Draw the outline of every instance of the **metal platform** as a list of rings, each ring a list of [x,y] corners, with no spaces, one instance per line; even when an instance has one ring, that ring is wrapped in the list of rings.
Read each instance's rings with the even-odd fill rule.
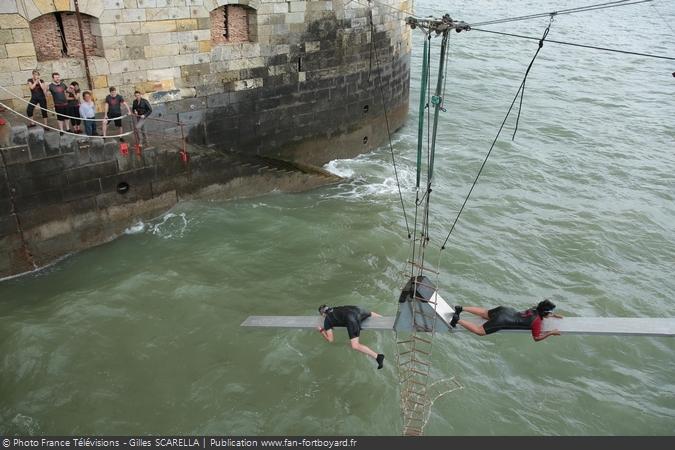
[[[546,331],[558,328],[563,335],[619,335],[642,336],[675,336],[675,318],[615,318],[593,317],[566,317],[562,319],[545,319],[543,330]],[[250,316],[240,325],[247,327],[265,327],[280,328],[313,329],[323,324],[323,320],[319,315],[313,316]],[[362,325],[363,330],[384,331],[394,331],[395,317],[372,318],[365,320]],[[467,332],[464,328],[459,325],[454,330],[437,323],[436,332]],[[461,317],[476,323],[483,324],[484,320],[470,317],[472,315],[464,313]],[[499,333],[509,332],[529,333],[528,330],[503,330]]]

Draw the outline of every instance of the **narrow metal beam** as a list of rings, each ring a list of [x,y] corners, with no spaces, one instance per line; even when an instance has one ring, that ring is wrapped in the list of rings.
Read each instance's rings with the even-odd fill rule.
[[[643,336],[675,336],[675,318],[642,318],[566,317],[562,319],[544,319],[544,331],[555,329],[559,329],[563,335],[620,335]],[[261,327],[311,329],[321,326],[323,322],[321,316],[250,316],[240,325],[247,327]],[[364,321],[362,325],[363,330],[384,331],[393,331],[395,317],[383,317],[381,318],[371,318]],[[469,319],[465,312],[461,318],[466,318],[472,322],[481,324],[485,321],[479,319]],[[499,333],[512,332],[529,333],[529,330],[503,330]],[[459,324],[455,329],[450,332],[467,331]],[[436,332],[447,331],[447,328],[437,327]]]

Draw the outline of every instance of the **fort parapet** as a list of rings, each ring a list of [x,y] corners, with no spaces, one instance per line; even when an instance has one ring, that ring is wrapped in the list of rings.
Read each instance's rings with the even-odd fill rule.
[[[218,186],[229,186],[222,196],[236,195],[242,177],[254,175],[259,182],[266,167],[287,172],[370,151],[386,140],[385,105],[391,131],[403,125],[408,107],[410,36],[399,10],[411,11],[412,0],[379,0],[370,4],[365,0],[78,0],[7,0],[0,5],[0,102],[23,114],[27,105],[16,97],[29,98],[27,80],[36,67],[48,83],[52,72],[59,72],[67,83],[74,80],[93,92],[98,107],[112,85],[130,102],[137,89],[152,103],[153,117],[167,121],[147,124],[149,132],[164,133],[171,122],[182,123],[193,156],[187,164],[180,161],[176,146],[158,144],[141,155],[120,156],[117,141],[85,140],[25,127],[26,120],[6,111],[0,114],[8,123],[0,126],[2,153],[0,172],[0,276],[18,273],[46,264],[63,255],[111,239],[134,221],[160,213],[185,196]],[[299,170],[290,178],[311,187],[318,172]],[[264,190],[276,183],[293,190],[287,178],[267,175]],[[129,183],[129,192],[118,193],[119,183]]]

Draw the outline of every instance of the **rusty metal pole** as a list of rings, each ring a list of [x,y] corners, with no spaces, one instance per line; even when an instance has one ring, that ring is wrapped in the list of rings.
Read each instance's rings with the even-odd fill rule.
[[[95,88],[94,87],[90,72],[88,60],[82,27],[81,17],[78,0],[74,0],[74,3],[79,32],[81,42],[84,61],[86,75],[90,91]]]

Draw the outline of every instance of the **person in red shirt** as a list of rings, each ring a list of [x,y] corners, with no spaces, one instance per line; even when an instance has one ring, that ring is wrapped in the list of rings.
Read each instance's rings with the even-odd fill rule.
[[[562,319],[562,316],[552,313],[556,306],[550,300],[546,299],[531,308],[520,312],[511,307],[501,306],[488,310],[486,308],[467,306],[469,307],[455,306],[455,312],[450,323],[453,328],[459,323],[466,329],[478,335],[482,336],[496,332],[505,329],[512,329],[531,330],[533,339],[538,342],[552,335],[560,335],[560,331],[556,329],[542,333],[543,320],[548,317],[553,317]],[[460,314],[464,311],[479,316],[487,320],[484,324],[478,325],[472,322],[466,320],[460,319]]]

